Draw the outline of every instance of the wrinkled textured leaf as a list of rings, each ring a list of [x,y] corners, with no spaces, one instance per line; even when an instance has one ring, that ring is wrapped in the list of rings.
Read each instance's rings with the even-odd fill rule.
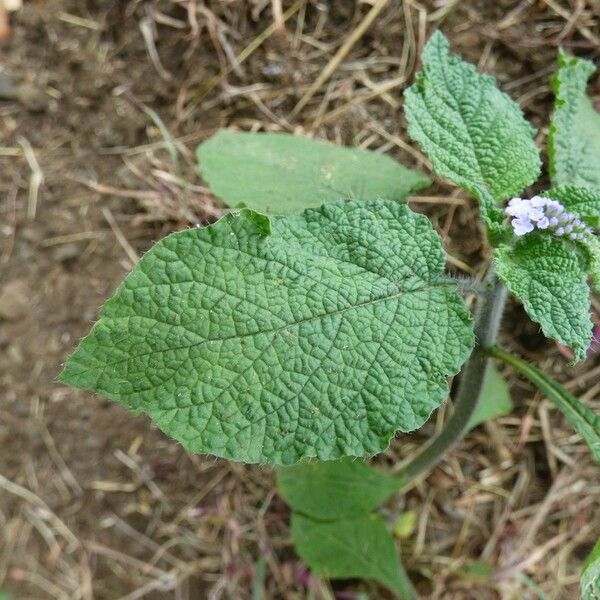
[[[417,76],[416,83],[405,92],[405,109],[411,137],[417,141],[432,161],[435,171],[468,191],[480,200],[484,218],[498,229],[505,220],[503,213],[493,202],[517,195],[524,187],[536,181],[540,171],[540,157],[533,139],[535,131],[524,118],[517,104],[498,89],[493,77],[477,73],[475,67],[448,53],[448,41],[441,33],[435,32],[425,47],[422,57],[423,69]]]
[[[599,540],[583,566],[581,578],[581,600],[600,600],[600,540]]]
[[[68,361],[60,380],[76,387],[94,390],[138,412],[147,412],[161,429],[193,452],[206,452],[240,461],[290,464],[310,455],[324,460],[369,455],[382,451],[397,430],[408,431],[419,428],[448,393],[446,377],[457,372],[473,347],[472,318],[451,284],[443,277],[444,257],[441,241],[426,218],[393,201],[351,201],[309,210],[299,216],[272,218],[270,236],[267,218],[248,210],[228,215],[210,227],[187,230],[164,238],[145,255],[101,311],[101,318]]]
[[[512,367],[518,372],[525,377],[547,396],[564,415],[573,428],[580,434],[589,447],[597,463],[600,463],[600,416],[595,413],[567,391],[555,380],[539,369],[516,356],[498,348],[489,350],[490,355],[500,359]]]
[[[560,50],[559,55],[559,70],[553,81],[555,96],[555,108],[551,123],[548,145],[551,178],[554,185],[571,185],[600,189],[600,115],[595,109],[590,99],[586,94],[587,81],[595,69],[594,64],[586,60],[569,56]]]
[[[531,233],[518,240],[514,247],[504,246],[499,248],[495,254],[498,275],[504,282],[509,290],[522,301],[526,311],[533,320],[540,324],[545,335],[556,340],[572,349],[577,361],[586,358],[586,351],[591,342],[592,324],[590,317],[590,294],[584,265],[572,246],[560,238],[539,233]]]
[[[577,215],[591,227],[600,227],[600,190],[570,186],[556,186],[542,195],[557,200],[563,204],[567,210]],[[583,253],[586,263],[586,269],[591,278],[596,290],[600,292],[600,239],[596,234],[587,236],[583,239],[578,241],[576,245]]]
[[[393,539],[381,518],[375,515],[365,515],[357,518],[328,522],[317,521],[293,513],[291,525],[292,540],[300,557],[318,575],[334,579],[357,578],[376,580],[397,593],[400,598],[409,599],[415,596],[407,576],[399,560]]]
[[[399,489],[399,481],[392,477],[384,475],[372,467],[359,460],[343,459],[338,461],[319,462],[315,461],[303,463],[280,469],[277,478],[278,490],[289,506],[295,511],[311,517],[323,520],[332,520],[351,517],[370,512],[378,506]]]
[[[541,195],[556,200],[563,204],[567,210],[576,214],[591,226],[597,228],[600,224],[600,188],[597,190],[586,188],[564,185],[566,186],[556,186]],[[598,158],[599,164],[598,168],[600,169],[600,155]]]
[[[198,147],[198,159],[203,176],[215,194],[231,207],[245,206],[269,214],[291,214],[329,202],[345,199],[374,199],[381,198],[403,201],[413,192],[428,186],[430,182],[424,175],[404,167],[388,156],[370,151],[337,146],[324,142],[282,133],[251,133],[223,130]]]
[[[496,368],[491,364],[489,364],[484,381],[482,393],[475,411],[472,415],[468,426],[472,429],[485,422],[503,416],[507,415],[513,410],[513,404],[508,386],[504,378]]]
[[[578,242],[584,253],[586,261],[586,267],[592,281],[594,289],[600,294],[600,239],[596,236],[589,236],[586,238]]]

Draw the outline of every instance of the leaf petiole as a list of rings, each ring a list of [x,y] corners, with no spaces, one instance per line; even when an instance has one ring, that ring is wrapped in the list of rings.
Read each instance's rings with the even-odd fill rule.
[[[395,475],[400,481],[400,487],[404,487],[419,476],[435,467],[440,461],[468,432],[471,419],[479,403],[481,397],[489,361],[486,349],[495,344],[506,300],[507,290],[497,278],[492,264],[483,281],[483,292],[479,299],[475,314],[475,327],[476,345],[463,370],[454,405],[454,412],[440,433],[428,443],[421,447],[417,453],[405,461]]]

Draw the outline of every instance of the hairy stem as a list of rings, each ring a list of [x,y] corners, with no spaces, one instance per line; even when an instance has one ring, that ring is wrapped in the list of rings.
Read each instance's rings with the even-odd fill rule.
[[[471,417],[475,411],[479,402],[489,361],[485,349],[494,345],[500,325],[507,294],[506,289],[495,275],[493,267],[491,265],[483,282],[484,286],[483,294],[479,298],[475,313],[475,325],[476,347],[464,367],[454,403],[454,412],[440,433],[400,466],[399,470],[396,474],[402,488],[417,477],[433,468],[467,433]]]

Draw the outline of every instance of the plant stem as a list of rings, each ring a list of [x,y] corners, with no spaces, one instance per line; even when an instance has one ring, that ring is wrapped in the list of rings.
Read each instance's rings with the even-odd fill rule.
[[[402,488],[416,478],[431,469],[462,439],[469,429],[470,420],[478,405],[488,367],[489,359],[485,350],[495,344],[506,300],[507,290],[495,275],[494,268],[490,266],[484,280],[484,292],[479,298],[475,314],[474,328],[476,340],[476,345],[462,372],[454,404],[454,412],[439,434],[401,465],[396,475]]]

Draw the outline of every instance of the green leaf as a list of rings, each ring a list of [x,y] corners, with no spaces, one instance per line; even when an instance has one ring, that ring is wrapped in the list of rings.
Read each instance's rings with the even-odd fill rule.
[[[415,530],[417,523],[418,516],[416,511],[411,510],[400,514],[394,523],[393,528],[393,535],[400,539],[405,539],[410,537]]]
[[[498,358],[515,369],[519,373],[527,379],[546,395],[565,416],[568,421],[587,443],[596,461],[600,464],[600,417],[563,388],[558,382],[539,369],[516,356],[498,348],[492,348],[487,352],[492,356]]]
[[[600,600],[600,541],[599,539],[596,545],[584,564],[581,577],[581,600]]]
[[[415,597],[411,584],[398,557],[394,541],[381,518],[375,515],[364,515],[360,517],[330,522],[321,522],[293,513],[291,524],[291,533],[293,542],[300,557],[317,575],[333,579],[358,578],[376,580],[392,590],[402,599],[411,599]]]
[[[498,275],[504,282],[509,290],[522,301],[526,311],[533,320],[540,324],[545,335],[571,347],[577,360],[583,360],[592,338],[592,323],[590,317],[590,301],[585,266],[571,246],[563,239],[541,233],[530,233],[517,240],[514,247],[503,246],[498,249],[495,254]]]
[[[338,461],[318,462],[305,462],[280,469],[277,476],[277,485],[280,494],[294,511],[320,520],[332,520],[356,516],[372,511],[400,488],[399,481],[392,477],[387,476],[359,460],[343,459]]]
[[[448,53],[448,41],[439,31],[432,35],[422,54],[423,69],[417,76],[416,83],[405,92],[405,109],[411,137],[417,141],[432,161],[435,171],[468,191],[480,200],[484,218],[498,229],[505,220],[503,212],[494,202],[516,195],[538,178],[541,163],[534,139],[535,131],[524,118],[517,104],[497,88],[495,81],[491,76],[479,74],[473,66]]]
[[[428,186],[431,182],[424,175],[406,168],[387,156],[370,151],[337,146],[324,142],[282,133],[247,133],[223,130],[198,147],[197,154],[203,177],[216,195],[231,207],[245,206],[264,213],[280,215],[298,213],[305,209],[344,199],[371,199],[382,198],[403,202],[413,192]]]
[[[482,393],[478,404],[470,419],[469,428],[472,429],[485,422],[499,417],[508,415],[513,410],[513,404],[509,389],[507,384],[500,372],[491,364],[489,364],[484,380]]]
[[[251,210],[229,214],[215,224],[170,235],[153,246],[102,309],[101,318],[68,361],[60,380],[76,387],[93,390],[137,412],[145,412],[167,433],[193,452],[205,452],[240,461],[291,464],[311,455],[327,461],[345,456],[368,456],[384,450],[397,430],[410,431],[420,427],[448,395],[447,376],[456,373],[473,348],[472,317],[444,274],[444,255],[440,239],[425,216],[415,214],[399,202],[381,200],[329,204],[297,216],[272,218],[270,236]]]
[[[596,228],[600,226],[600,190],[570,186],[558,186],[549,190],[542,195],[560,202],[568,211],[577,215],[590,226]],[[573,244],[580,249],[586,262],[586,269],[591,278],[596,290],[600,293],[600,240],[595,234],[591,234]]]
[[[554,185],[570,185],[600,189],[600,115],[595,109],[590,99],[586,94],[587,81],[595,69],[594,64],[586,60],[568,56],[561,50],[558,57],[559,69],[553,81],[555,96],[555,108],[551,123],[548,143],[550,175]]]
[[[600,293],[600,240],[596,235],[585,236],[584,240],[579,240],[578,244],[582,249],[584,253],[586,261],[586,268],[592,280],[593,286],[596,292]]]
[[[482,583],[489,582],[492,578],[494,571],[493,567],[485,562],[478,561],[474,561],[466,564],[458,569],[457,574],[460,578],[473,583]]]
[[[600,189],[596,190],[568,185],[556,186],[541,195],[559,201],[568,211],[576,214],[592,227],[600,227]],[[600,169],[600,156],[598,169]]]

